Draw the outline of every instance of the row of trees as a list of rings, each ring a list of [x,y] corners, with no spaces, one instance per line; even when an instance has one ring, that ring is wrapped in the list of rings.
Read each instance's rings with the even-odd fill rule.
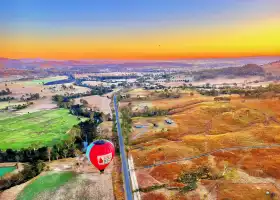
[[[166,87],[164,90],[159,92],[158,96],[161,98],[179,98],[180,96],[179,89],[175,90],[176,91],[170,90],[169,91]]]
[[[132,113],[130,108],[129,107],[125,107],[120,110],[121,118],[121,123],[122,133],[124,138],[124,142],[126,146],[129,142],[129,135],[131,131],[132,127]]]
[[[39,160],[48,161],[52,160],[56,160],[60,158],[75,157],[78,151],[83,151],[84,147],[84,143],[85,141],[89,143],[93,141],[98,135],[97,130],[98,125],[100,124],[102,120],[92,120],[90,119],[86,121],[81,122],[77,125],[73,126],[73,127],[69,132],[69,137],[61,142],[59,139],[55,139],[52,141],[53,145],[48,147],[41,147],[37,144],[31,145],[28,149],[14,150],[10,149],[4,150],[0,150],[0,162],[34,162]]]
[[[40,99],[40,94],[38,93],[33,93],[35,94],[29,93],[31,94],[22,95],[20,99],[22,101],[27,101],[36,100]]]
[[[0,102],[11,101],[11,100],[15,100],[15,98],[14,97],[6,96],[8,97],[4,97],[0,98]]]
[[[154,107],[156,108],[150,108],[147,106],[145,106],[143,110],[138,112],[134,112],[130,115],[133,117],[146,117],[161,116],[167,115],[169,111],[168,110],[164,110]]]
[[[236,88],[228,88],[220,89],[202,90],[197,90],[200,94],[210,96],[217,96],[221,94],[238,94],[245,97],[254,97],[258,98],[262,96],[262,95],[266,93],[271,92],[276,93],[274,94],[280,93],[280,84],[271,84],[266,87],[260,87],[252,89]]]
[[[19,110],[24,109],[33,104],[33,102],[26,102],[28,103],[14,105],[10,106],[7,106],[3,109],[1,110],[9,110],[10,109],[15,110]]]

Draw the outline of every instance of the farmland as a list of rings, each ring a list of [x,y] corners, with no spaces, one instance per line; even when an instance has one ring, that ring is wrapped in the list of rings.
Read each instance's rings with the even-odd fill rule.
[[[42,176],[39,177],[31,183],[24,188],[24,189],[19,195],[17,199],[18,200],[31,200],[36,198],[36,196],[43,192],[54,190],[59,187],[61,186],[73,178],[74,178],[74,174],[71,172],[65,172],[63,173],[52,173]]]
[[[75,99],[75,104],[81,104],[80,101],[82,99],[89,103],[88,104],[87,107],[92,108],[92,109],[96,108],[101,111],[105,113],[111,113],[110,104],[111,100],[106,97],[101,96],[97,95],[94,95],[90,96],[78,98]]]
[[[141,195],[143,199],[157,198],[162,199],[215,199],[223,199],[227,198],[238,199],[277,199],[280,194],[278,188],[274,186],[279,180],[279,174],[276,169],[280,167],[279,163],[280,143],[280,99],[260,99],[252,98],[244,100],[237,95],[232,95],[231,101],[214,102],[213,97],[202,96],[194,92],[194,96],[182,91],[179,99],[156,99],[150,98],[132,102],[132,111],[144,104],[150,108],[168,110],[168,114],[164,116],[136,117],[132,118],[133,126],[129,141],[130,153],[133,157],[136,168],[136,174],[139,186],[142,190]],[[185,178],[198,176],[203,168],[207,168],[208,172],[194,179],[183,181],[182,175],[186,174]],[[165,119],[170,119],[174,122],[170,125],[166,123]],[[241,188],[244,193],[235,192]]]
[[[22,148],[49,146],[53,144],[54,140],[61,141],[68,138],[68,136],[66,133],[72,126],[79,123],[78,119],[72,115],[70,115],[68,110],[64,109],[56,109],[58,110],[41,111],[23,115],[19,116],[11,117],[6,119],[0,120],[0,149],[4,150],[9,148],[11,149],[18,150]]]

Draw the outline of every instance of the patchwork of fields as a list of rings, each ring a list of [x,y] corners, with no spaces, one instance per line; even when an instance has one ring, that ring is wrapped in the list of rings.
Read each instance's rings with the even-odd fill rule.
[[[11,149],[18,150],[22,148],[27,148],[31,147],[36,148],[44,146],[51,146],[57,141],[62,142],[63,140],[68,138],[67,131],[74,125],[80,123],[76,116],[70,115],[68,110],[64,109],[57,109],[55,110],[41,111],[23,115],[19,116],[11,117],[6,119],[0,120],[0,149],[3,150],[10,148]]]

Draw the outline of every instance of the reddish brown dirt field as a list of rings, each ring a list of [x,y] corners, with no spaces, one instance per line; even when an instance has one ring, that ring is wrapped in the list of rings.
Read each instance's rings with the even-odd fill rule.
[[[138,170],[140,171],[136,171],[136,175],[138,183],[138,186],[141,188],[146,188],[154,185],[158,185],[162,184],[162,183],[155,179],[153,176],[149,175],[148,171],[146,170]]]
[[[158,166],[151,169],[149,173],[152,176],[156,179],[164,183],[172,183],[184,172],[189,172],[194,171],[202,167],[204,167],[209,166],[207,157],[201,157],[203,158],[196,159],[192,161],[188,161],[184,163],[175,163],[163,165]]]
[[[196,95],[192,96],[186,94],[182,94],[180,98],[176,99],[168,99],[158,100],[152,101],[152,105],[157,108],[165,110],[173,108],[177,108],[179,107],[186,106],[199,102],[204,101],[206,101],[213,98],[205,97],[201,97]]]
[[[168,199],[164,194],[160,193],[151,192],[149,193],[145,193],[141,195],[141,199],[144,200],[168,200]]]
[[[223,184],[219,184],[217,189],[218,193],[217,194],[218,200],[225,200],[229,199],[240,200],[277,200],[280,198],[280,194],[279,189],[276,188],[275,185],[271,184],[233,184],[227,183],[225,184],[221,183]],[[273,197],[270,195],[266,195],[267,190],[270,194],[273,193],[276,195]]]
[[[186,167],[184,165],[180,165],[175,163],[174,164],[170,164],[158,166],[153,168],[150,173],[153,177],[160,181],[165,181],[176,180],[185,169],[186,171]]]
[[[267,177],[273,177],[277,179],[280,179],[280,170],[279,172],[280,164],[280,148],[276,148],[272,149],[255,149],[248,151],[243,151],[223,152],[214,153],[215,159],[217,163],[217,167],[222,168],[223,168],[223,162],[226,161],[230,163],[233,167],[237,167],[242,169],[252,176]]]

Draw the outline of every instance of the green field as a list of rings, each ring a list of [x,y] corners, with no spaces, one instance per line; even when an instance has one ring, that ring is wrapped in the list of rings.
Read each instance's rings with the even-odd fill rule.
[[[55,109],[57,110],[41,111],[32,113],[14,117],[7,118],[0,121],[0,149],[4,150],[9,148],[11,149],[18,150],[22,148],[49,146],[53,145],[55,141],[60,142],[69,137],[69,135],[65,133],[72,128],[72,126],[79,123],[79,120],[74,116],[70,114],[68,110],[64,109]]]
[[[41,176],[35,180],[25,187],[23,191],[21,192],[17,198],[17,200],[31,200],[35,199],[37,195],[43,192],[53,191],[58,189],[58,188],[66,183],[70,180],[74,178],[76,176],[71,172],[63,172],[61,173],[50,173],[46,175],[42,176]]]
[[[51,77],[40,79],[33,80],[29,81],[26,81],[24,84],[28,86],[29,85],[38,85],[36,84],[43,85],[45,83],[51,82],[54,81],[67,79],[67,77],[58,76],[56,77]]]
[[[6,174],[15,170],[17,168],[14,166],[10,166],[12,167],[0,167],[0,177],[4,176]]]

